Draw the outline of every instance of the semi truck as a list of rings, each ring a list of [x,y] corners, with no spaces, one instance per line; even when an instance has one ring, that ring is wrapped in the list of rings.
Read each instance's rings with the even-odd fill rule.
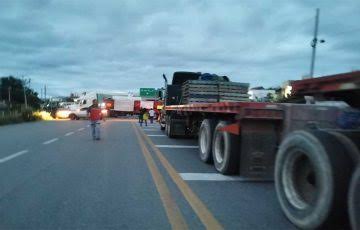
[[[226,175],[236,174],[248,181],[274,181],[278,200],[285,216],[300,229],[360,229],[360,114],[359,110],[360,92],[360,71],[291,82],[292,93],[298,99],[307,96],[307,104],[293,103],[235,102],[195,103],[181,104],[181,87],[186,81],[198,79],[200,73],[182,72],[175,72],[171,84],[167,84],[166,75],[166,92],[164,98],[165,106],[161,113],[160,126],[169,138],[194,137],[198,139],[199,159],[205,163],[212,164],[218,172]]]
[[[134,115],[136,110],[135,106],[136,102],[137,101],[141,99],[138,97],[118,96],[113,96],[111,99],[107,100],[107,103],[110,103],[111,106],[109,108],[109,116],[112,117],[123,116],[130,115]]]
[[[92,105],[92,101],[95,99],[99,102],[99,106],[102,108],[102,112],[104,116],[108,116],[108,110],[106,107],[106,103],[105,103],[107,99],[111,98],[111,95],[93,92],[84,92],[81,96],[74,101],[74,103],[67,105],[67,109],[69,109],[68,113],[68,117],[72,120],[77,120],[81,118],[87,118],[87,112],[88,108]]]
[[[155,100],[142,100],[141,97],[127,97],[113,96],[113,98],[106,99],[104,102],[105,102],[106,107],[109,111],[109,115],[110,117],[114,117],[128,115],[135,115],[140,113],[140,109],[143,108],[149,109],[153,108],[154,109],[158,112],[158,106],[160,106],[163,104],[162,101]]]

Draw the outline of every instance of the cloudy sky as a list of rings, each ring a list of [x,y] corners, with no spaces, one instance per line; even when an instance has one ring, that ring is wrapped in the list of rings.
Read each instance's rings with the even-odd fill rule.
[[[253,86],[276,86],[289,79],[298,79],[309,72],[311,50],[310,43],[313,32],[315,8],[321,8],[319,36],[327,41],[318,45],[315,75],[320,76],[360,69],[360,0],[286,1],[242,0],[141,0],[0,0],[0,76],[16,75],[31,78],[31,87],[39,92],[42,85],[47,84],[50,95],[67,95],[71,92],[79,92],[91,90],[104,91],[122,91],[135,90],[141,87],[161,87],[163,83],[161,75],[165,73],[170,77],[174,71],[194,71],[215,73],[229,76],[233,81],[248,82]]]

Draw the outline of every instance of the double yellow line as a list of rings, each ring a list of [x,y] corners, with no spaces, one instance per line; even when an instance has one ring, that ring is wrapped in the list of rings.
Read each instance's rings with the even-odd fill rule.
[[[174,183],[175,183],[200,220],[207,229],[224,229],[221,225],[200,199],[191,189],[187,183],[183,180],[177,172],[151,140],[143,131],[136,127],[132,122],[132,126],[135,131],[138,141],[140,145],[147,164],[152,175],[153,179],[158,191],[170,223],[173,229],[188,229],[186,222],[178,206],[172,197],[163,177],[159,171],[149,151],[146,147],[145,140],[154,152],[169,175]]]

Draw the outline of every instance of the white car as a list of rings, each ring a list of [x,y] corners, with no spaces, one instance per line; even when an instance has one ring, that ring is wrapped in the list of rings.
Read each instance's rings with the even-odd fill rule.
[[[71,111],[70,115],[69,113],[69,118],[72,120],[79,120],[80,118],[85,119],[89,118],[88,117],[88,108],[80,108],[82,109],[78,109]],[[108,116],[108,110],[106,109],[102,109],[101,111],[103,116]]]
[[[78,108],[80,109],[72,110],[71,111],[69,115],[69,118],[72,120],[79,120],[81,118],[86,118],[88,117],[87,112],[88,108],[80,108],[82,109]]]
[[[69,118],[69,116],[71,113],[72,112],[68,109],[64,108],[61,108],[57,110],[55,114],[55,117],[59,119],[65,119]]]

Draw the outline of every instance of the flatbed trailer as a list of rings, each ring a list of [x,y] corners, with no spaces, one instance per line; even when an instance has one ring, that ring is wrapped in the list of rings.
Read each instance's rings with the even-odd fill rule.
[[[274,181],[279,202],[284,213],[291,222],[301,229],[315,229],[319,228],[330,229],[360,229],[360,184],[360,152],[359,111],[349,107],[328,105],[280,103],[236,102],[222,102],[220,103],[202,103],[182,105],[168,105],[163,108],[161,127],[169,138],[184,137],[198,137],[199,157],[203,162],[214,165],[216,170],[223,174],[238,174],[245,179],[257,181]]]

